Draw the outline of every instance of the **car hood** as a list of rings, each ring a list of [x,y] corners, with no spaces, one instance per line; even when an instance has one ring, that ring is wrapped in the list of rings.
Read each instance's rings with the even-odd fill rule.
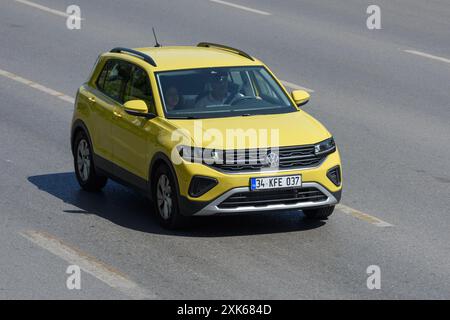
[[[257,148],[314,144],[324,140],[331,136],[321,123],[303,111],[279,114],[232,117],[205,119],[168,119],[169,122],[184,132],[184,136],[190,136],[193,144],[199,147],[223,149],[235,149],[226,146],[231,139],[226,138],[228,133],[228,137],[243,137],[244,144],[235,145],[238,149],[243,148]],[[273,139],[270,138],[273,133]]]

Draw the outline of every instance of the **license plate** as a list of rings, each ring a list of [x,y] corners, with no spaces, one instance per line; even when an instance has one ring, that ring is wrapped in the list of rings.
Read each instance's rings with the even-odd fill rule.
[[[292,175],[288,176],[267,177],[257,178],[250,178],[250,190],[276,189],[281,188],[300,187],[302,183],[301,175]]]

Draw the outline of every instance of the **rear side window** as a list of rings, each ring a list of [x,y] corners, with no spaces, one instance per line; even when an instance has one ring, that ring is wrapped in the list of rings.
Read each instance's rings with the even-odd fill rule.
[[[108,71],[111,65],[111,61],[108,61],[103,68],[103,69],[100,74],[97,80],[96,84],[98,89],[103,90],[104,86],[105,79]]]
[[[108,96],[117,101],[123,104],[123,91],[128,81],[130,80],[132,67],[129,63],[117,60],[109,60],[105,65],[97,81],[97,85],[98,89]]]

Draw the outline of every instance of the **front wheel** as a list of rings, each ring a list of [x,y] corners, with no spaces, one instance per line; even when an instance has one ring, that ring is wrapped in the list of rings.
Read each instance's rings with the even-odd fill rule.
[[[335,206],[327,206],[329,207],[325,207],[313,209],[307,209],[303,210],[304,215],[309,219],[316,220],[324,220],[332,214],[334,210]]]
[[[75,139],[74,148],[74,164],[77,181],[82,188],[87,191],[94,192],[100,191],[107,183],[107,178],[103,176],[97,175],[93,161],[93,157],[92,150],[89,140],[84,132],[79,132]]]
[[[152,184],[153,200],[156,213],[159,221],[162,226],[168,229],[177,229],[182,227],[188,222],[188,218],[180,214],[178,199],[178,192],[175,184],[175,180],[169,169],[166,165],[160,165],[156,170],[153,183]]]

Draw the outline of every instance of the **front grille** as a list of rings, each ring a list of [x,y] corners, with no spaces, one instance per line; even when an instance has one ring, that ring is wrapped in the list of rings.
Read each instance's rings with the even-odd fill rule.
[[[267,160],[267,155],[273,152],[277,154],[279,159],[279,165],[274,167],[277,169],[296,169],[310,167],[320,164],[327,154],[316,155],[314,151],[314,145],[308,145],[306,146],[297,146],[281,147],[273,150],[269,148],[263,149],[251,149],[226,151],[225,155],[221,156],[222,161],[210,164],[210,166],[222,171],[229,172],[246,172],[257,171],[262,169],[266,169],[271,167]]]
[[[218,207],[224,209],[229,209],[248,206],[257,207],[265,207],[269,205],[286,204],[293,204],[309,202],[321,202],[327,200],[327,196],[315,187],[308,187],[306,188],[284,189],[277,190],[249,191],[236,193],[232,195],[219,204]]]

